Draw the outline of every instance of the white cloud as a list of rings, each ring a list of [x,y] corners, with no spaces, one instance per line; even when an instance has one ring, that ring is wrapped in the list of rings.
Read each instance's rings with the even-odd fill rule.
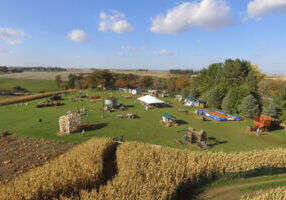
[[[145,50],[149,48],[148,47],[147,45],[144,45],[140,47],[141,50]]]
[[[12,51],[5,48],[1,48],[0,46],[0,54],[12,54]]]
[[[154,55],[165,56],[172,56],[170,57],[174,56],[173,53],[165,49],[162,49],[154,51],[153,52]]]
[[[232,25],[234,22],[230,7],[228,5],[226,0],[203,0],[199,2],[185,2],[168,11],[165,16],[159,15],[152,19],[152,25],[150,29],[153,33],[168,34],[175,35],[188,30],[195,26],[203,28],[207,30],[216,30],[224,26]]]
[[[78,29],[76,29],[71,31],[67,34],[67,38],[75,42],[82,43],[86,41],[87,41],[87,37],[86,33],[82,30]]]
[[[115,10],[112,10],[110,15],[107,14],[103,12],[100,13],[99,17],[101,20],[100,24],[99,22],[99,26],[98,30],[104,32],[110,32],[108,31],[114,32],[120,34],[122,34],[134,31],[133,27],[127,22],[127,19],[125,15]]]
[[[13,45],[17,45],[22,44],[22,41],[20,39],[22,36],[23,38],[25,34],[24,31],[23,31],[19,29],[6,28],[0,27],[0,40],[3,40],[6,44]]]
[[[124,52],[116,52],[115,55],[118,56],[125,56],[127,54]]]
[[[250,18],[254,18],[258,20],[259,20],[265,15],[276,12],[286,12],[286,0],[254,0],[250,2],[249,2],[247,10],[248,16]]]
[[[121,46],[121,49],[132,51],[135,51],[136,49],[136,47],[129,45],[125,45]]]

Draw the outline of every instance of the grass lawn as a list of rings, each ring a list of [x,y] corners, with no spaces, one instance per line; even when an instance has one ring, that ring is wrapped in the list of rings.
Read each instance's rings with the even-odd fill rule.
[[[21,87],[26,89],[31,92],[35,93],[44,92],[54,91],[58,90],[58,86],[56,85],[55,81],[49,80],[34,80],[16,79],[4,78],[0,78],[0,88],[12,88],[16,86],[21,86]]]
[[[140,141],[177,148],[186,149],[197,149],[195,145],[179,145],[174,142],[175,138],[182,139],[186,132],[176,133],[176,130],[181,130],[186,129],[190,126],[198,130],[202,129],[206,131],[209,137],[212,137],[214,145],[211,151],[222,151],[226,152],[235,151],[244,151],[256,149],[263,149],[279,147],[286,147],[286,136],[283,130],[279,130],[264,134],[258,137],[253,133],[244,132],[246,127],[252,125],[251,121],[235,122],[227,122],[219,123],[211,121],[203,121],[199,119],[193,114],[179,112],[177,108],[183,108],[187,110],[192,110],[189,108],[183,107],[171,99],[163,99],[170,102],[171,107],[154,109],[146,111],[135,96],[133,99],[126,99],[120,96],[123,95],[117,91],[97,92],[89,90],[89,96],[99,96],[106,97],[110,95],[117,97],[120,103],[131,107],[126,112],[132,112],[140,117],[131,121],[130,119],[117,119],[117,114],[123,114],[124,111],[116,111],[112,113],[106,113],[103,119],[100,118],[101,114],[100,108],[102,105],[102,101],[92,103],[86,98],[78,102],[71,102],[71,98],[73,98],[78,94],[72,93],[64,97],[65,106],[42,108],[36,108],[36,104],[44,99],[36,100],[30,102],[29,106],[9,105],[0,107],[0,130],[6,130],[20,136],[34,137],[79,143],[87,140],[93,137],[115,137],[124,136],[124,140],[133,141]],[[87,110],[88,116],[82,116],[82,124],[86,123],[95,125],[94,130],[88,131],[86,136],[82,136],[79,132],[68,136],[57,136],[56,134],[59,130],[59,124],[58,120],[60,116],[65,114],[69,109],[76,110],[83,107]],[[160,122],[163,112],[168,112],[174,116],[179,120],[185,121],[185,124],[178,127],[165,128]],[[38,121],[42,118],[42,122]]]

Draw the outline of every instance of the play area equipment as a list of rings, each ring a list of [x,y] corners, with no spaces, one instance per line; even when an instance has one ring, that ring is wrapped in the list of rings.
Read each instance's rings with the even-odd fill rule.
[[[117,98],[111,96],[107,98],[104,100],[105,105],[111,108],[115,108],[118,104],[118,102]]]
[[[207,145],[206,143],[207,141],[207,134],[204,130],[196,131],[194,128],[190,127],[189,128],[184,130],[180,130],[176,131],[178,135],[178,133],[183,131],[187,131],[187,133],[183,138],[184,142],[188,144],[193,144],[197,143],[197,146],[203,149],[206,149]],[[181,143],[183,143],[182,140]]]
[[[140,101],[141,101],[145,108],[147,110],[154,106],[158,107],[162,107],[165,103],[165,102],[157,98],[150,95],[146,95],[137,99]]]
[[[227,114],[223,112],[218,111],[202,110],[195,110],[196,114],[205,116],[213,120],[221,122],[224,121],[240,121],[243,120],[239,117]]]
[[[131,113],[127,113],[125,114],[117,115],[117,118],[123,118],[132,119],[136,119],[137,117],[135,114]]]
[[[270,130],[272,118],[269,116],[262,115],[258,117],[255,117],[254,120],[254,125],[255,126],[251,127],[251,131],[257,131],[258,129],[263,132],[268,132],[269,128]]]
[[[177,125],[180,125],[176,122],[175,117],[168,113],[164,113],[162,116],[161,124],[162,123],[166,124],[165,125],[165,127],[179,126]]]
[[[68,135],[72,133],[76,132],[80,129],[80,125],[81,121],[80,114],[73,112],[68,112],[67,114],[60,117],[59,120],[60,131],[60,135]]]
[[[93,96],[91,97],[90,98],[90,102],[98,101],[102,99],[101,98],[100,96]]]
[[[44,101],[40,102],[36,105],[37,108],[48,107],[56,106],[60,106],[65,105],[59,101],[47,100]]]

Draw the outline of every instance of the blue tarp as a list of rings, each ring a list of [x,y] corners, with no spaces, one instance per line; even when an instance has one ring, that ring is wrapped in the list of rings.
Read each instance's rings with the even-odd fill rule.
[[[197,114],[206,116],[217,121],[241,121],[242,119],[242,118],[235,116],[227,114],[223,112],[217,111],[213,111],[216,112],[223,114],[228,116],[224,118],[221,118],[214,115],[207,113],[203,110],[197,110]]]

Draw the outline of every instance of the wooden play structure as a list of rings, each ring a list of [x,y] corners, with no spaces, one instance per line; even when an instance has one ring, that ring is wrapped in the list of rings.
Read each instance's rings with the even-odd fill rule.
[[[80,127],[81,120],[80,118],[80,114],[72,112],[69,112],[69,113],[65,115],[60,117],[59,120],[60,131],[60,135],[68,135],[75,132],[79,131]]]
[[[185,130],[181,130],[177,131],[177,135],[179,132],[186,131],[187,131],[187,133],[183,138],[185,143],[189,144],[193,144],[197,143],[197,146],[203,149],[206,149],[207,145],[206,143],[207,141],[207,134],[204,130],[196,131],[194,128],[190,127],[189,128]],[[182,141],[179,143],[183,143]]]
[[[272,118],[269,116],[261,115],[261,116],[254,118],[254,125],[255,126],[251,127],[251,131],[257,131],[258,129],[263,132],[268,132],[269,128],[270,130]]]

